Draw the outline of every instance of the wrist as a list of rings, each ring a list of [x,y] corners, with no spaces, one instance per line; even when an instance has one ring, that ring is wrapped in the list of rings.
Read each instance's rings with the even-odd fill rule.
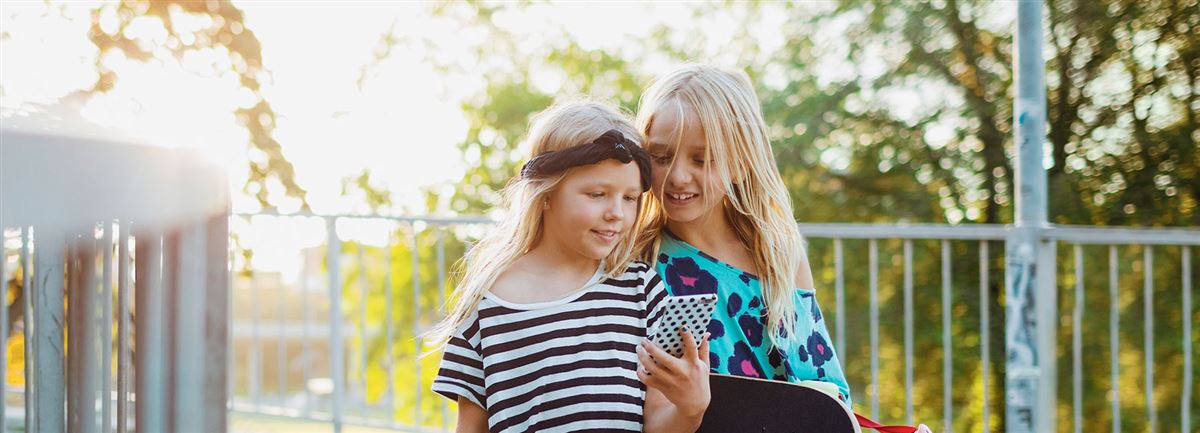
[[[681,416],[698,421],[701,419],[706,411],[709,404],[709,399],[704,399],[703,401],[699,401],[688,404],[676,406],[676,409]]]

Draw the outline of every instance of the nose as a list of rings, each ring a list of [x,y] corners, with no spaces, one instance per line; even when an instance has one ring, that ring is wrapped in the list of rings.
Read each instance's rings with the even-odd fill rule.
[[[618,221],[623,219],[625,214],[622,203],[623,197],[618,196],[613,200],[610,201],[606,207],[604,215],[604,219],[607,221]]]
[[[691,175],[683,164],[673,161],[668,168],[667,179],[668,182],[671,186],[678,187],[684,186],[692,180]]]

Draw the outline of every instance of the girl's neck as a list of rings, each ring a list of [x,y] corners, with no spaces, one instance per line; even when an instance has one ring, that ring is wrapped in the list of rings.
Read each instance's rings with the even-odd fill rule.
[[[524,259],[552,273],[574,275],[590,275],[594,273],[601,261],[582,256],[567,248],[559,242],[544,238],[527,252]]]
[[[700,250],[712,253],[716,253],[727,250],[733,246],[742,246],[742,242],[738,237],[724,211],[723,207],[716,207],[709,214],[688,222],[683,222],[668,220],[666,227],[677,237]]]

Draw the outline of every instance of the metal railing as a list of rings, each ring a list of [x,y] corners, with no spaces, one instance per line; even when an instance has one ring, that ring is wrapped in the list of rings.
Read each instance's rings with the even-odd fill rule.
[[[306,246],[299,278],[289,287],[263,287],[270,274],[254,270],[253,261],[241,264],[233,307],[234,351],[232,407],[236,413],[277,415],[341,425],[363,425],[413,431],[446,430],[453,424],[446,400],[428,391],[439,356],[421,357],[420,333],[437,320],[451,282],[447,270],[490,221],[483,218],[388,217],[373,215],[284,216],[247,214],[234,216],[232,233],[304,219],[313,230],[324,227],[323,244]],[[800,224],[808,240],[820,298],[832,292],[831,331],[841,355],[859,411],[886,422],[923,422],[942,432],[979,424],[992,432],[999,425],[996,410],[1003,412],[1003,355],[1003,324],[993,320],[1008,272],[1002,250],[1012,227],[996,225],[956,226],[916,224]],[[1200,244],[1200,230],[1055,226],[1041,230],[1043,248],[1067,245],[1071,254],[1049,254],[1053,261],[1038,268],[1051,273],[1059,298],[1072,300],[1070,331],[1049,326],[1049,331],[1072,343],[1058,352],[1071,376],[1070,393],[1058,393],[1058,400],[1069,403],[1074,422],[1059,422],[1059,431],[1080,431],[1082,411],[1104,395],[1084,395],[1083,349],[1084,297],[1096,291],[1085,289],[1085,252],[1109,254],[1110,346],[1121,347],[1116,289],[1123,285],[1121,268],[1141,267],[1142,273],[1145,421],[1123,419],[1119,387],[1130,382],[1114,349],[1110,360],[1113,427],[1153,431],[1161,412],[1154,403],[1179,401],[1179,426],[1190,430],[1192,384],[1191,248]],[[1179,281],[1181,341],[1182,352],[1168,355],[1183,358],[1182,384],[1166,396],[1155,381],[1155,324],[1155,303],[1156,282]],[[378,224],[376,244],[339,235],[355,224]],[[289,309],[268,308],[259,297],[265,294],[299,303]],[[917,352],[941,359],[940,377],[924,374],[938,369],[917,363]],[[941,411],[931,413],[932,401],[915,402],[916,390],[925,397],[940,388]],[[1141,262],[1126,264],[1120,253],[1139,252]],[[315,351],[313,344],[323,341],[340,350]],[[273,394],[262,382],[275,372]],[[900,326],[889,326],[887,319],[901,316]],[[1173,266],[1154,258],[1178,257]],[[324,282],[323,290],[313,291],[313,282]],[[929,335],[941,335],[936,343],[930,343]],[[902,356],[888,352],[902,347]]]
[[[0,195],[0,228],[3,232],[0,274],[6,293],[14,292],[14,305],[0,308],[0,342],[5,349],[0,366],[5,382],[4,404],[0,406],[0,431],[69,432],[154,431],[226,431],[225,376],[228,319],[227,252],[229,202],[224,174],[191,152],[61,135],[55,128],[40,133],[5,129],[0,130]],[[20,336],[9,333],[9,311],[22,315]],[[10,340],[19,337],[23,355],[10,357]],[[23,362],[23,374],[9,372],[9,362]],[[22,378],[17,390],[7,380],[14,375]],[[9,408],[11,394],[17,394],[20,406]]]

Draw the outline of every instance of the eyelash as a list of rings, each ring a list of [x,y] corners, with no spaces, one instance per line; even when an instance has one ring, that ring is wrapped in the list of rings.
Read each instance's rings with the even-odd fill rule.
[[[673,157],[665,156],[652,156],[653,162],[660,165],[664,165],[670,163]],[[708,162],[702,159],[697,158],[693,158],[692,161],[697,164],[704,165]]]
[[[589,198],[601,198],[606,194],[603,192],[592,192],[587,194]],[[637,196],[624,196],[625,201],[636,202],[637,200]]]

